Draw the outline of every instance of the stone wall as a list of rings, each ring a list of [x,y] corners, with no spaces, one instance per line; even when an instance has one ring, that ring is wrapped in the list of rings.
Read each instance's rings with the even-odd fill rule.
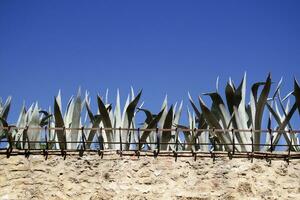
[[[177,162],[172,158],[166,158],[160,157],[156,159],[149,157],[120,157],[116,155],[106,156],[102,159],[95,155],[87,155],[83,157],[75,156],[68,156],[65,161],[61,156],[51,156],[45,161],[43,156],[31,156],[27,159],[23,156],[13,156],[8,159],[1,154],[0,159],[0,199],[106,199],[300,199],[300,160],[294,160],[288,165],[283,161],[272,161],[271,166],[264,160],[256,160],[252,163],[246,159],[239,159],[217,158],[215,162],[208,158],[199,159],[195,162],[192,158],[178,158]]]

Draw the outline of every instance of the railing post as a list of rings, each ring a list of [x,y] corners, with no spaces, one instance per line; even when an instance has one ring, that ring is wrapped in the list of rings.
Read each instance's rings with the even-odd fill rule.
[[[213,128],[212,133],[213,133],[212,136],[213,134],[212,140],[213,150],[210,150],[211,156],[212,159],[213,157],[213,162],[215,162],[215,153],[214,152],[216,148],[215,135],[215,128]]]
[[[140,128],[138,128],[137,131],[138,141],[138,145],[137,149],[136,154],[138,157],[139,159],[140,155],[140,150],[141,146],[140,137]]]
[[[10,133],[9,135],[11,127],[12,126],[8,126],[7,129],[8,136],[7,134],[9,146],[7,149],[7,153],[6,151],[7,155],[7,158],[9,158],[13,148],[12,143],[12,139]]]
[[[178,154],[177,156],[178,152],[177,153],[178,149],[178,134],[179,136],[178,132],[178,128],[176,128],[175,131],[176,132],[175,135],[175,151],[173,152],[175,157],[175,161],[177,161],[177,160]]]
[[[253,130],[251,127],[250,131],[251,135],[250,140],[251,138],[251,163],[253,163],[254,151],[254,143],[253,134]]]
[[[235,131],[236,130],[232,129],[232,134],[233,138],[232,142],[233,140],[233,156],[235,153]]]
[[[29,158],[30,152],[30,142],[28,136],[28,128],[30,127],[26,126],[23,132],[24,137],[23,138],[25,137],[25,142],[23,141],[25,145],[26,139],[27,141],[27,149],[26,151],[26,147],[24,151],[25,151],[25,157],[28,158]]]
[[[48,142],[47,131],[48,127],[46,126],[45,125],[44,132],[45,130],[45,135],[46,149],[43,149],[43,153],[45,157],[45,160],[47,160],[48,156],[48,151],[49,147]]]
[[[268,128],[268,130],[270,137],[270,141],[271,145],[270,143],[270,149],[271,153],[272,153],[274,149],[273,148],[273,138],[272,129],[270,128]]]
[[[120,148],[120,157],[122,157],[122,138],[121,133],[122,135],[121,128],[120,126],[119,128],[119,134]]]
[[[288,155],[286,159],[287,163],[289,164],[290,157],[291,153],[292,145],[292,140],[290,140],[288,150]],[[290,135],[292,132],[292,131],[290,128],[288,132]]]
[[[67,148],[66,133],[66,129],[64,125],[62,133],[64,137],[64,147],[65,148],[61,149],[62,158],[63,157],[65,161],[66,157],[67,153],[66,152]]]
[[[103,153],[104,147],[102,133],[102,127],[100,127],[100,131],[98,132],[100,132],[98,138],[98,142],[99,146],[98,155],[102,157],[101,158],[102,160],[103,156],[104,151]]]
[[[195,127],[193,130],[193,134],[194,138],[193,138],[194,152],[192,147],[192,152],[194,159],[195,162],[197,158],[197,154],[196,150],[197,152],[196,148],[197,136],[196,138],[198,131],[197,133],[197,129]]]
[[[82,126],[81,129],[82,143],[82,145],[80,149],[79,154],[82,158],[84,151],[85,149],[86,151],[85,140],[86,140],[85,137],[84,130],[84,126]]]
[[[160,143],[159,130],[160,129],[156,128],[156,139],[157,147],[157,151],[153,152],[155,153],[154,157],[155,155],[156,159],[160,151]]]

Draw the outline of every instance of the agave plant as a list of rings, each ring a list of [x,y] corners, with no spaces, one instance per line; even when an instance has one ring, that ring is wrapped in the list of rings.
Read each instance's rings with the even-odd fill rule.
[[[197,129],[207,129],[208,127],[206,121],[205,121],[203,116],[196,107],[191,98],[190,93],[189,95],[190,101],[192,104],[196,112],[197,112],[198,118],[195,116],[195,112],[191,112],[189,108],[187,106],[187,112],[188,116],[189,126],[180,125],[176,126],[183,129],[191,129],[191,131],[183,131],[184,135],[184,140],[185,146],[184,144],[183,150],[190,150],[197,151],[199,150],[204,151],[208,151],[209,147],[207,144],[209,144],[209,132],[207,131],[194,131]]]
[[[84,105],[81,98],[81,90],[79,89],[76,97],[71,97],[69,101],[64,116],[62,110],[61,94],[60,90],[54,101],[54,107],[55,127],[58,128],[73,128],[73,130],[65,130],[61,129],[56,131],[56,135],[55,137],[60,149],[77,149],[78,145],[78,138],[80,137],[79,133],[79,129],[81,126],[81,115],[82,109]],[[71,143],[65,143],[67,142],[73,142]]]
[[[12,138],[16,141],[13,145],[18,148],[33,149],[40,149],[41,147],[42,136],[41,131],[40,129],[49,124],[48,123],[48,122],[52,116],[52,115],[45,111],[40,109],[38,106],[38,102],[30,106],[28,110],[27,111],[25,105],[22,106],[16,126],[16,127],[20,127],[19,129],[15,129],[12,133]]]
[[[117,92],[116,105],[114,110],[112,109],[112,105],[104,102],[102,98],[98,94],[97,98],[98,106],[98,114],[94,115],[91,110],[89,100],[86,100],[86,106],[90,120],[90,127],[99,128],[97,127],[107,128],[103,132],[103,138],[104,142],[109,142],[106,148],[114,149],[118,149],[129,150],[129,144],[135,136],[135,132],[129,129],[136,129],[135,122],[136,109],[142,93],[141,90],[135,97],[133,89],[131,89],[131,101],[129,95],[126,102],[122,113],[121,109],[119,89]],[[88,131],[88,140],[89,142],[93,141],[94,137],[97,132],[96,130]],[[123,142],[121,147],[119,142],[120,142]],[[122,130],[126,128],[128,130]]]
[[[271,99],[270,98],[270,103],[266,104],[270,112],[270,116],[273,116],[277,124],[275,128],[276,132],[272,133],[271,137],[268,135],[269,138],[274,137],[272,138],[274,146],[267,146],[264,150],[274,150],[274,147],[276,145],[278,144],[281,136],[283,135],[286,142],[286,143],[290,145],[291,150],[295,151],[299,151],[300,149],[298,145],[300,144],[299,142],[298,133],[288,133],[290,132],[288,131],[293,129],[291,124],[290,121],[297,108],[299,109],[299,105],[297,103],[297,98],[299,98],[299,92],[300,90],[299,85],[295,79],[294,84],[294,91],[287,94],[282,100],[280,93],[280,87],[282,80],[279,83],[275,93]],[[289,98],[292,93],[296,97],[295,102],[290,110],[290,100]],[[283,104],[286,99],[287,101],[286,105]],[[278,107],[278,103],[280,105],[281,111]],[[275,107],[274,109],[273,107],[273,103]]]
[[[221,96],[218,91],[218,85],[215,92],[208,93],[204,93],[204,95],[208,95],[212,101],[212,105],[210,110],[206,105],[200,95],[199,98],[199,102],[202,112],[201,114],[190,97],[189,99],[197,115],[199,122],[202,114],[207,124],[212,129],[223,130],[225,131],[220,131],[210,132],[211,138],[213,138],[216,143],[225,144],[230,144],[228,145],[220,145],[216,147],[220,150],[224,149],[228,151],[233,151],[233,140],[238,144],[234,147],[239,151],[251,151],[251,146],[247,145],[251,143],[251,135],[244,131],[232,132],[227,130],[234,129],[244,130],[249,129],[261,130],[261,125],[262,117],[264,109],[270,89],[271,79],[269,75],[265,83],[262,82],[256,83],[252,86],[250,104],[246,105],[246,73],[237,89],[230,78],[225,89],[226,100],[228,111]],[[253,135],[254,142],[258,144],[260,143],[260,133],[258,132]],[[257,94],[259,86],[263,86],[262,93],[258,96]],[[255,150],[259,150],[259,146],[255,146]]]
[[[218,79],[216,85],[216,91],[205,93],[198,97],[199,108],[189,94],[189,99],[193,112],[187,109],[188,125],[180,124],[183,103],[168,106],[167,95],[159,112],[155,115],[149,110],[142,108],[143,103],[139,104],[142,94],[141,90],[136,96],[132,87],[122,110],[119,91],[117,91],[115,106],[108,102],[108,90],[106,94],[105,99],[98,94],[97,99],[97,111],[94,115],[91,108],[91,99],[87,91],[83,100],[80,89],[75,97],[71,97],[63,114],[60,90],[54,101],[54,110],[52,116],[50,107],[48,111],[40,109],[37,103],[31,105],[28,110],[23,106],[16,124],[19,128],[12,131],[2,128],[0,132],[0,139],[6,138],[10,141],[17,141],[10,144],[17,148],[41,149],[44,141],[48,141],[49,148],[66,149],[94,148],[92,143],[102,149],[132,150],[130,149],[171,150],[207,151],[210,149],[224,151],[232,151],[236,150],[241,152],[260,151],[273,151],[275,146],[282,142],[289,146],[289,150],[300,151],[299,142],[299,134],[291,131],[293,127],[291,121],[297,110],[300,115],[300,88],[298,82],[294,80],[294,89],[283,98],[281,96],[281,88],[282,80],[280,80],[272,95],[270,93],[272,84],[270,75],[262,82],[255,83],[251,86],[249,103],[246,102],[246,73],[237,88],[231,79],[226,83],[224,99],[219,92]],[[7,120],[12,97],[8,97],[4,104],[0,100],[0,127],[9,127]],[[146,117],[139,130],[135,122],[137,114],[141,112],[145,113]],[[265,134],[260,131],[266,123],[262,123],[267,111],[269,115],[267,127],[271,132]],[[212,102],[210,107],[203,101],[203,96],[208,96]],[[46,126],[50,128],[47,133],[39,130]],[[294,102],[290,107],[292,94],[295,98]],[[189,129],[189,131],[185,130],[181,134],[180,129]],[[260,143],[266,143],[262,148]],[[251,132],[248,130],[256,130]],[[84,110],[86,115],[83,115]]]
[[[1,97],[0,100],[0,128],[8,125],[7,120],[8,115],[9,113],[11,102],[11,96],[9,96],[6,100],[4,104],[3,103]],[[1,129],[0,132],[0,140],[6,137],[7,137],[7,130],[5,130]]]
[[[177,142],[180,143],[180,139],[178,133],[180,133],[173,130],[178,127],[177,126],[179,122],[182,111],[182,107],[183,103],[181,102],[177,110],[177,103],[173,106],[172,104],[168,110],[168,105],[167,94],[162,104],[161,111],[156,115],[152,114],[150,110],[144,109],[139,109],[139,111],[143,111],[147,117],[145,121],[142,125],[142,129],[156,129],[154,128],[162,129],[166,129],[163,131],[146,131],[142,132],[142,141],[147,143],[147,148],[154,150],[159,148],[162,150],[171,150],[169,149],[175,150],[175,146],[168,143],[176,143],[176,137],[179,141]]]

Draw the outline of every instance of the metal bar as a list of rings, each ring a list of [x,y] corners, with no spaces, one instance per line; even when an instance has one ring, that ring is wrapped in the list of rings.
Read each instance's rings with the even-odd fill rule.
[[[232,139],[233,145],[233,156],[235,153],[235,133],[234,129],[232,129],[232,133],[233,141]]]
[[[87,141],[85,135],[84,131],[84,127],[82,126],[81,130],[82,136],[82,141],[83,149],[85,150],[86,149],[85,142]]]
[[[251,158],[250,158],[252,163],[253,163],[253,159],[254,147],[254,140],[252,128],[250,132],[251,134],[251,139],[250,137],[251,141]]]
[[[7,131],[8,133],[8,137],[9,147],[7,149],[7,158],[9,158],[13,148],[12,143],[12,138],[9,133],[10,133],[10,126],[9,126]]]
[[[198,132],[208,131],[212,132],[213,130],[216,132],[214,133],[221,132],[230,132],[231,130],[232,129],[197,129]],[[57,127],[49,127],[49,130],[81,130],[81,127],[77,128],[73,128]],[[239,131],[242,132],[249,132],[250,134],[251,130],[252,129],[233,129],[237,132]],[[270,131],[267,129],[263,129],[261,130],[252,130],[252,132],[256,133],[257,132],[263,132],[267,133]],[[25,128],[27,127],[21,127],[11,126],[11,130],[27,129]],[[44,128],[40,127],[28,127],[28,130],[41,130]],[[150,129],[148,129],[140,128],[140,131],[156,131],[156,128]],[[102,127],[103,130],[111,130],[111,131],[115,130],[119,130],[120,128],[107,128]],[[121,128],[121,129],[122,130],[135,131],[138,129],[134,128]],[[176,131],[176,129],[165,129],[159,128],[159,131]],[[283,133],[288,132],[285,130],[272,130],[272,132]],[[101,127],[97,128],[88,128],[87,126],[86,130],[96,130],[94,131],[100,130]],[[290,134],[300,133],[300,130],[291,130]],[[193,131],[193,129],[179,129],[182,131]],[[0,130],[8,130],[8,127],[0,127]]]
[[[213,163],[215,160],[215,156],[214,152],[216,149],[215,133],[215,129],[213,129],[213,135],[212,140],[213,150],[210,151],[211,155],[211,158],[213,159]]]
[[[177,161],[177,157],[178,147],[178,131],[177,133],[178,129],[176,127],[175,140],[175,149],[173,150],[173,154],[175,158],[175,163]]]
[[[121,131],[122,129],[123,128],[119,127],[119,133],[120,147],[120,157],[122,157],[122,142]]]
[[[138,142],[136,154],[138,157],[139,159],[140,153],[141,148],[140,150],[141,147],[140,134],[140,129],[138,127],[137,132]]]
[[[133,145],[142,144],[157,144],[157,142],[145,142],[141,143],[135,142],[122,142],[123,146],[125,143],[126,145],[135,144]],[[246,143],[242,145],[251,146],[270,146],[270,144],[252,143]],[[289,147],[289,144],[273,144],[273,147]],[[38,140],[40,141],[27,141],[27,143],[32,144],[39,143],[43,143],[47,141]],[[180,143],[172,142],[160,142],[160,144],[171,144],[175,145]],[[182,145],[193,145],[196,143],[194,142],[183,142]],[[104,144],[120,144],[120,142],[101,142]],[[215,141],[215,146],[216,144],[221,145],[234,145],[231,143],[216,143]],[[99,145],[99,142],[85,141],[85,144],[89,144],[98,143]],[[213,143],[198,143],[196,144],[203,145],[213,145]],[[71,141],[69,142],[65,142],[66,144],[77,143],[81,143],[77,141]],[[290,146],[296,146],[294,147],[300,146],[300,144],[295,144]],[[12,140],[12,142],[19,142],[16,140]],[[235,146],[237,145],[236,143]]]
[[[48,155],[48,148],[49,150],[47,135],[47,126],[45,126],[45,131],[44,129],[45,133],[45,137],[46,147],[44,150],[45,161],[46,159],[47,161]]]
[[[156,140],[157,144],[157,151],[154,153],[156,153],[156,157],[157,157],[160,151],[160,146],[161,142],[160,144],[160,139],[158,130],[160,129],[156,128],[156,136],[157,142]]]
[[[271,128],[269,129],[269,135],[270,135],[270,143],[272,143],[270,145],[271,154],[275,148],[275,147],[273,147],[273,134],[272,134],[272,129]],[[274,148],[274,149],[273,149]]]
[[[197,151],[196,147],[197,141],[197,136],[196,138],[198,131],[197,133],[196,129],[195,127],[192,133],[192,134],[194,138],[193,137],[194,141],[194,145],[193,143],[194,147],[194,152],[192,147],[192,152],[194,156],[194,161],[198,160],[197,159],[197,154],[195,152]]]

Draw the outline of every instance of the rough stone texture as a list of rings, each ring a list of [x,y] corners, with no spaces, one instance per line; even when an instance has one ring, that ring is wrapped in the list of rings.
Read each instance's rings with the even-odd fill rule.
[[[22,156],[14,156],[8,159],[1,155],[0,160],[0,199],[88,199],[92,200],[105,199],[190,199],[268,199],[300,199],[300,160],[294,160],[288,165],[283,161],[272,161],[271,165],[264,160],[256,160],[252,163],[246,159],[233,159],[217,158],[215,162],[208,158],[195,161],[191,158],[178,158],[177,162],[172,158],[160,157],[156,159],[149,157],[142,157],[138,159],[134,157],[120,157],[116,155],[106,156],[102,159],[95,155],[87,155],[83,157],[69,156],[65,160],[58,156],[51,156],[45,161],[43,156],[30,156],[28,159]]]

